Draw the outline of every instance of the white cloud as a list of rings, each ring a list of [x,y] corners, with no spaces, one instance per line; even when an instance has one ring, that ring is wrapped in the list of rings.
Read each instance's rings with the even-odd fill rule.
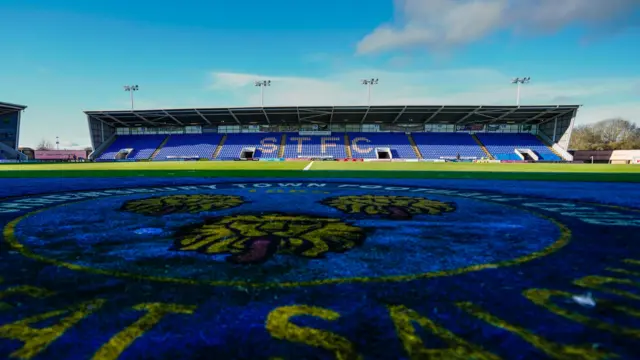
[[[86,147],[90,147],[90,145],[83,145],[80,143],[73,142],[68,140],[59,140],[59,148],[62,150],[82,150],[86,148]],[[55,142],[51,142],[54,146],[55,148]]]
[[[380,78],[380,84],[372,87],[371,105],[474,105],[479,104],[494,105],[515,104],[516,90],[507,75],[491,69],[457,69],[437,72],[398,72],[367,70],[342,73],[320,78],[288,76],[271,76],[267,74],[213,73],[211,89],[225,94],[232,103],[225,106],[260,106],[260,90],[253,85],[256,79],[272,79],[272,86],[265,89],[265,106],[367,105],[367,88],[360,83],[360,79],[375,77]],[[599,78],[549,82],[532,82],[523,86],[521,92],[521,105],[570,103],[585,106],[580,110],[578,120],[582,123],[620,116],[635,121],[640,120],[640,103],[634,103],[629,94],[640,82],[640,77],[635,79],[623,78]]]
[[[631,25],[629,19],[633,10],[640,8],[640,3],[636,0],[411,0],[394,0],[398,20],[393,24],[383,24],[364,37],[357,45],[357,52],[362,54],[367,53],[383,52],[396,49],[419,47],[441,49],[473,42],[499,30],[506,30],[531,33],[556,31],[568,25],[578,23],[593,29],[603,26],[623,28]]]

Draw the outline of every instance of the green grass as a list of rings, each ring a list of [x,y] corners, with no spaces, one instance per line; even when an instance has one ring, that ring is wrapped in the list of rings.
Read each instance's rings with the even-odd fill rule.
[[[466,163],[384,162],[314,162],[309,171],[302,171],[309,162],[232,162],[154,162],[29,164],[9,164],[0,166],[0,178],[104,177],[126,177],[130,176],[157,177],[211,177],[314,178],[420,178],[478,179],[584,181],[640,182],[640,166],[627,165],[587,164],[520,164]]]

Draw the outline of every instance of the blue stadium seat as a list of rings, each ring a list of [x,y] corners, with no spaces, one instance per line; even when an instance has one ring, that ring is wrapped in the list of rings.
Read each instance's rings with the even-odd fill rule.
[[[455,159],[459,154],[461,158],[478,159],[487,156],[469,133],[423,133],[417,132],[411,134],[424,159]],[[494,157],[499,160],[522,160],[515,152],[516,148],[530,149],[538,155],[540,160],[555,161],[562,160],[534,135],[527,133],[477,133],[476,135]],[[413,159],[417,157],[405,133],[378,132],[374,133],[355,132],[348,134],[352,157],[358,159],[377,159],[375,148],[389,148],[394,159]],[[345,133],[334,133],[330,136],[302,135],[296,132],[286,133],[285,158],[316,157],[327,156],[339,159],[347,158],[347,154],[344,142]],[[174,158],[204,158],[211,159],[224,134],[186,134],[170,136],[167,142],[153,160],[170,160]],[[238,159],[243,148],[255,148],[254,158],[277,158],[283,133],[229,133],[217,158],[224,161]],[[100,155],[96,160],[114,160],[119,150],[133,148],[127,159],[149,159],[153,153],[165,139],[167,135],[126,135],[117,137],[107,150]]]
[[[217,134],[198,134],[176,135],[172,135],[167,142],[154,158],[155,161],[170,160],[177,158],[193,158],[212,159],[215,151],[223,135],[215,133]]]
[[[232,133],[228,134],[224,144],[216,159],[223,160],[232,160],[239,159],[243,148],[256,148],[256,152],[253,154],[254,158],[277,158],[281,140],[281,133]]]
[[[455,159],[459,153],[461,158],[482,158],[487,156],[482,149],[475,141],[471,135],[466,133],[429,133],[412,133],[415,142],[424,159],[441,159],[446,158],[451,159]]]
[[[344,140],[344,133],[334,133],[329,136],[320,136],[300,135],[297,133],[287,133],[286,145],[284,154],[284,158],[314,157],[328,156],[339,159],[347,158]]]
[[[374,159],[378,157],[374,149],[382,147],[390,149],[392,158],[397,159],[416,159],[417,157],[405,133],[391,133],[387,132],[369,133],[348,133],[351,147],[352,158]]]
[[[138,160],[149,159],[153,153],[161,144],[168,135],[123,135],[117,137],[113,143],[95,160],[114,160],[120,150],[131,148],[134,150],[128,155],[127,159],[133,159]]]
[[[491,154],[499,160],[523,160],[519,156],[515,154],[515,149],[530,149],[539,156],[540,160],[553,161],[561,161],[561,159],[534,135],[529,133],[478,133],[477,136]]]

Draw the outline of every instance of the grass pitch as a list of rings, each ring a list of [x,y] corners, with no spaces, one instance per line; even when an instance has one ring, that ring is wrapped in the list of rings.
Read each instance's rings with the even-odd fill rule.
[[[432,179],[436,178],[455,179],[528,180],[569,181],[640,182],[640,166],[626,165],[591,164],[503,164],[481,163],[437,163],[415,162],[312,162],[303,161],[285,162],[207,162],[147,162],[101,163],[20,164],[0,165],[0,178],[96,177],[259,177],[282,178],[394,178]]]

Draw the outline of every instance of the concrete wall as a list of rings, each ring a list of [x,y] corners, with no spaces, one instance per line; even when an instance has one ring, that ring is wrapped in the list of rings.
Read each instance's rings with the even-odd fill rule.
[[[574,151],[574,161],[581,161],[590,162],[592,155],[595,162],[604,162],[602,161],[611,162],[629,162],[636,158],[640,158],[640,150],[617,150],[613,151]]]

